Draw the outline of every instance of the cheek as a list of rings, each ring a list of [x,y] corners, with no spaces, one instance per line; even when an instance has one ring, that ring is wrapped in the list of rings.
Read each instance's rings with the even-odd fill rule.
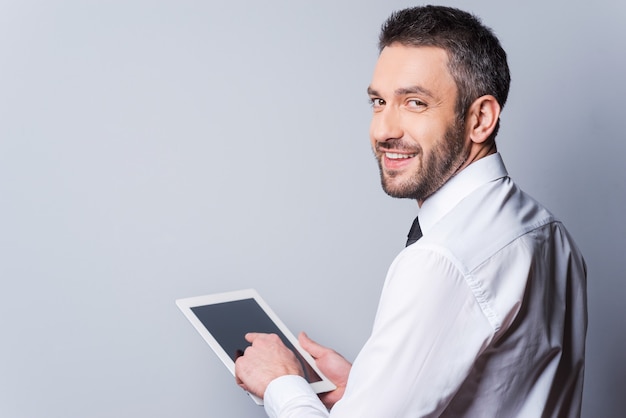
[[[445,124],[433,123],[429,121],[421,121],[412,123],[410,130],[407,133],[413,140],[419,143],[424,153],[429,153],[439,143],[445,139],[446,128]]]

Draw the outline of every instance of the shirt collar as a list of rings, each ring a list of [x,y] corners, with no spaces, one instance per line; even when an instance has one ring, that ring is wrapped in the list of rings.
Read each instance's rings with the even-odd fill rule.
[[[425,236],[435,224],[464,198],[470,194],[479,187],[489,182],[508,176],[507,170],[499,153],[494,153],[478,160],[472,163],[451,178],[438,190],[424,201],[419,211],[419,220],[422,231]]]

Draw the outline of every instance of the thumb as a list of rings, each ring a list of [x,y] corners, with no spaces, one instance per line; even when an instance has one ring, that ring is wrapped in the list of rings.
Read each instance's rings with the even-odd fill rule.
[[[298,338],[300,344],[312,357],[317,358],[321,356],[330,349],[319,344],[313,340],[309,338],[307,334],[301,331]]]

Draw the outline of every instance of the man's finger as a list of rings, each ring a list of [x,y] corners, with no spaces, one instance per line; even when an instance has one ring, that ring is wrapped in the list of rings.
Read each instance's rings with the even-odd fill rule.
[[[312,357],[317,358],[321,356],[324,352],[328,351],[328,348],[321,345],[316,342],[308,337],[308,335],[304,332],[299,333],[299,343]]]
[[[254,332],[249,332],[251,333],[246,333],[245,336],[246,341],[250,342],[251,343],[262,334]]]

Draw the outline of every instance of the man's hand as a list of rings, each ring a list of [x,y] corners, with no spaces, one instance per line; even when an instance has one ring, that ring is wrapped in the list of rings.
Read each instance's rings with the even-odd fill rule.
[[[235,360],[235,373],[237,384],[249,392],[262,398],[269,383],[276,378],[285,375],[304,375],[302,369],[301,365],[291,350],[286,347],[278,336],[274,334],[248,333],[244,338],[253,345],[246,348],[244,354]]]
[[[320,399],[329,410],[337,401],[341,399],[344,393],[350,370],[352,365],[342,356],[333,350],[323,346],[310,339],[303,331],[299,336],[299,343],[315,360],[317,366],[323,374],[327,377],[337,386],[336,390],[318,395]]]

